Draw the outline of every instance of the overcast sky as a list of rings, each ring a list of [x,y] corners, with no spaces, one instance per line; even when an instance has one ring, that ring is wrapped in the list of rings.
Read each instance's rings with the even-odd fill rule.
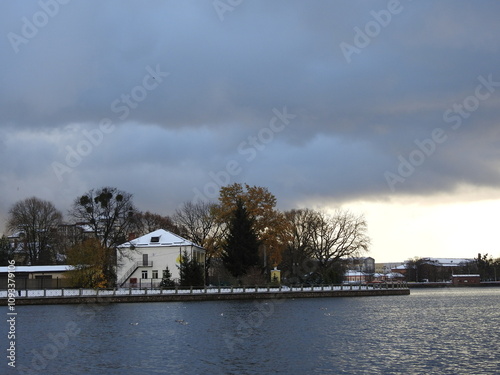
[[[216,198],[216,188],[236,181],[266,187],[276,196],[280,210],[302,207],[333,209],[340,206],[366,215],[372,240],[371,256],[377,261],[401,261],[416,256],[447,257],[475,257],[479,251],[500,257],[497,235],[500,222],[500,22],[500,3],[496,1],[297,1],[239,0],[201,1],[114,1],[43,0],[0,2],[0,232],[12,204],[33,195],[51,201],[65,214],[75,197],[93,188],[113,186],[133,194],[137,208],[167,215],[185,201]]]

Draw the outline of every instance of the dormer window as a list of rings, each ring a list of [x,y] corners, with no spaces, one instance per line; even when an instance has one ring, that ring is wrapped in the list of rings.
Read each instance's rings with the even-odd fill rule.
[[[153,243],[159,243],[160,241],[160,236],[152,236],[150,242]]]

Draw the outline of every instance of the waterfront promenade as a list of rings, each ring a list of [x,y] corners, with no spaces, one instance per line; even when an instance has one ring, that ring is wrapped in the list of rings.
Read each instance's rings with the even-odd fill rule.
[[[405,283],[387,284],[373,286],[359,285],[339,285],[335,286],[329,285],[309,287],[302,286],[292,287],[257,287],[205,287],[201,288],[181,287],[166,289],[127,289],[123,288],[107,289],[55,289],[33,290],[20,290],[16,292],[15,301],[16,305],[59,304],[70,304],[103,302],[110,303],[155,302],[200,301],[233,300],[266,299],[293,298],[349,297],[396,295],[407,295],[411,293]],[[0,305],[8,305],[7,291],[0,291]]]

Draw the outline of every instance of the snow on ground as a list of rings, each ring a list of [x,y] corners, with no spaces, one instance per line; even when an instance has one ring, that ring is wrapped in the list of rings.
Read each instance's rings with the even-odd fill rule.
[[[357,285],[346,285],[342,286],[326,286],[304,287],[289,287],[285,286],[279,287],[232,287],[210,287],[199,289],[192,289],[179,287],[177,290],[173,289],[131,289],[119,288],[115,290],[111,289],[57,289],[35,290],[18,290],[15,297],[28,297],[32,298],[49,297],[71,297],[80,296],[84,297],[99,296],[111,296],[116,295],[120,296],[131,295],[149,295],[172,294],[195,294],[242,293],[293,292],[315,292],[339,290],[372,290],[373,286]],[[7,290],[4,290],[0,292],[0,298],[8,298]]]

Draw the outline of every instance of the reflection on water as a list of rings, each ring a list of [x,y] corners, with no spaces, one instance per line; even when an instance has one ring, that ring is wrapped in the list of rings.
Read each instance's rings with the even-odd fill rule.
[[[18,306],[17,371],[10,371],[5,360],[1,368],[12,373],[44,374],[315,374],[497,374],[500,366],[500,354],[497,343],[500,332],[500,288],[413,290],[410,296],[270,300],[266,301],[247,301],[43,306]],[[2,331],[7,333],[4,321]]]

